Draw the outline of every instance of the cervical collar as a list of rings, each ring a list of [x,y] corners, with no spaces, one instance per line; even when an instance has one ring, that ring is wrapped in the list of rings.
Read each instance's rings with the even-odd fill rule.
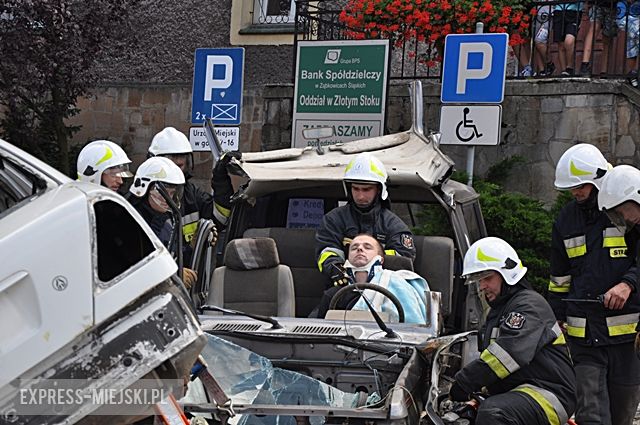
[[[363,266],[359,267],[354,266],[347,260],[344,265],[345,268],[350,277],[355,281],[355,276],[356,272],[367,272],[367,282],[370,282],[374,276],[377,272],[382,271],[382,260],[381,256],[377,255],[370,262]]]

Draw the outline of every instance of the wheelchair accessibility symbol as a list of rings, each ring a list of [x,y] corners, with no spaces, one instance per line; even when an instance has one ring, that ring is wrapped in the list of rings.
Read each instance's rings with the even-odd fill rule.
[[[501,119],[501,105],[443,105],[441,109],[440,125],[441,139],[440,144],[479,145],[495,145],[499,144],[499,139]]]
[[[463,119],[457,124],[456,129],[456,135],[459,140],[463,142],[468,142],[476,138],[480,138],[484,135],[478,131],[477,126],[472,122],[474,121],[468,118],[469,110],[468,106],[463,109]]]

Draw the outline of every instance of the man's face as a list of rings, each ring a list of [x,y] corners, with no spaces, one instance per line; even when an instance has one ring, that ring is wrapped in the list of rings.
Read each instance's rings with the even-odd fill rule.
[[[379,251],[379,244],[373,237],[365,235],[360,235],[353,239],[350,245],[348,259],[351,264],[356,267],[361,267],[366,265],[377,255],[381,255]]]
[[[640,223],[640,205],[632,201],[628,201],[615,208],[615,210],[624,220],[629,228],[633,227]]]
[[[366,208],[370,206],[375,200],[379,192],[379,188],[377,184],[369,184],[351,183],[351,193],[355,203],[358,207],[362,208]]]
[[[171,160],[180,168],[183,173],[184,173],[188,170],[186,170],[188,162],[188,155],[186,154],[169,154],[171,155],[166,155],[167,158]]]
[[[478,282],[479,287],[480,291],[485,297],[488,302],[492,302],[500,295],[502,287],[502,277],[499,273],[495,271],[491,271],[485,276],[481,278]]]
[[[589,197],[592,191],[594,186],[591,184],[587,183],[571,189],[570,190],[572,195],[578,203],[586,201]]]
[[[123,184],[123,178],[118,174],[122,171],[118,168],[111,168],[107,169],[102,173],[101,180],[102,185],[114,191],[118,191]]]

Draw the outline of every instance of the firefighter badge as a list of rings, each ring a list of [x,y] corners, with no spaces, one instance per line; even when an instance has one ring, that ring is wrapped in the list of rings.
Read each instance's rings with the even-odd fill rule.
[[[412,236],[409,234],[402,234],[401,237],[401,241],[403,246],[408,249],[413,249],[414,247],[414,242]]]
[[[521,329],[525,323],[526,319],[521,313],[515,312],[510,312],[506,317],[504,321],[504,324],[508,327],[512,329]]]

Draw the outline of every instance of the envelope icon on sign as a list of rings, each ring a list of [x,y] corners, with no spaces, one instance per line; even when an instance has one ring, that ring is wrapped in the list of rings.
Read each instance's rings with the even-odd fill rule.
[[[237,120],[238,110],[238,104],[212,104],[212,120]]]

